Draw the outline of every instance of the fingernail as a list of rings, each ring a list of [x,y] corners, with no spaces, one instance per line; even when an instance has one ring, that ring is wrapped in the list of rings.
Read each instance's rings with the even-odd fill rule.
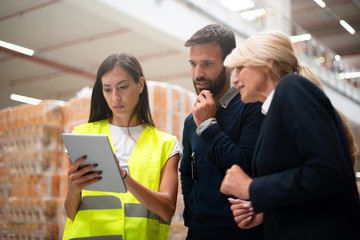
[[[86,159],[87,157],[87,155],[85,155],[81,157],[83,158],[81,159]]]
[[[253,207],[249,208],[249,211],[253,212],[255,210],[252,208]]]
[[[254,215],[254,212],[249,212],[248,215],[250,216]]]
[[[96,164],[93,164],[93,167],[97,167],[98,166],[97,162]]]
[[[103,178],[101,177],[96,178],[99,180],[100,180]]]
[[[247,220],[251,220],[252,218],[252,216],[251,216],[246,219]]]
[[[244,204],[245,209],[246,208],[250,206],[249,204]]]
[[[100,175],[102,174],[102,171],[98,171],[97,174]]]

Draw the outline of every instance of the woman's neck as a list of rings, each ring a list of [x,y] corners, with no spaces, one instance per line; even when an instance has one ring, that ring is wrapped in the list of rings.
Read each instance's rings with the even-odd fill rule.
[[[271,93],[276,87],[280,79],[268,78],[267,83],[268,83],[266,87],[264,92],[263,93],[261,102],[264,103],[264,102]]]
[[[109,119],[109,123],[116,126],[123,127],[132,127],[137,126],[141,124],[137,117],[138,116],[133,116],[130,120],[129,122],[129,119],[124,119],[113,117]]]

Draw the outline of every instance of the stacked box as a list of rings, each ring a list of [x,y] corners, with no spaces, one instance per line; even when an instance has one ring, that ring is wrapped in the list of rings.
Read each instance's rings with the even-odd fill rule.
[[[186,117],[192,110],[193,104],[196,98],[196,94],[179,86],[165,83],[152,81],[148,81],[149,96],[150,108],[157,128],[162,131],[175,135],[181,144],[183,124]]]
[[[29,126],[43,124],[48,124],[54,126],[62,126],[63,122],[62,111],[62,102],[58,101],[47,100],[35,105],[30,105],[26,104],[15,107],[2,110],[3,114],[0,114],[1,117],[5,117],[8,119],[2,119],[0,122],[2,122],[1,126],[7,127],[0,130],[10,129],[14,129]]]
[[[60,160],[64,154],[63,145],[61,139],[61,135],[63,128],[62,106],[57,101],[44,101],[37,105],[22,105],[12,108],[8,108],[0,111],[0,174],[0,239],[59,239],[59,230],[57,215],[57,208],[59,200],[59,191],[60,177],[58,173],[60,166]]]
[[[63,109],[64,115],[64,131],[67,132],[72,132],[74,127],[84,123],[87,123],[89,118],[90,108],[90,97],[81,97],[79,98],[75,97],[71,99],[65,104],[65,105]]]
[[[64,118],[63,125],[63,132],[70,133],[72,132],[74,127],[88,122],[90,111],[90,97],[74,97],[67,101],[63,108],[63,114]],[[59,234],[59,239],[61,239],[65,226],[67,218],[66,215],[63,202],[67,192],[67,170],[69,165],[69,161],[64,153],[61,156],[58,173],[59,173],[59,194],[61,200],[58,203],[57,208],[57,218]]]
[[[11,108],[6,108],[0,111],[0,131],[2,131],[10,128],[10,122],[9,124],[10,117],[9,119],[9,114],[11,110]]]

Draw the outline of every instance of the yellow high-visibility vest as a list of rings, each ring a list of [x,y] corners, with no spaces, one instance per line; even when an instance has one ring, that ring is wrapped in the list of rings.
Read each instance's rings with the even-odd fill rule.
[[[146,208],[129,192],[125,193],[105,192],[82,190],[82,199],[77,213],[74,220],[67,219],[66,227],[64,231],[63,240],[73,239],[80,240],[117,240],[119,239],[130,240],[134,239],[141,240],[167,239],[170,228],[170,221],[166,222],[157,215]],[[153,127],[146,126],[142,133],[128,162],[129,171],[132,177],[146,187],[155,191],[159,191],[161,169],[164,165],[169,157],[176,141],[176,137],[160,131]],[[114,152],[114,147],[110,132],[109,120],[102,120],[100,121],[81,125],[74,128],[74,133],[83,134],[106,134]]]

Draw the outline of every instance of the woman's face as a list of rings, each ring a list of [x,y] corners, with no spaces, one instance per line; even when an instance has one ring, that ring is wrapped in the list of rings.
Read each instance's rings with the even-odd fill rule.
[[[267,97],[270,93],[272,89],[269,92],[269,83],[266,72],[264,67],[256,67],[250,66],[246,67],[242,66],[235,67],[236,72],[232,81],[233,84],[236,85],[240,93],[242,101],[246,103],[259,102],[257,101],[264,102]]]
[[[107,73],[102,76],[102,80],[103,94],[107,103],[113,114],[112,124],[120,126],[128,126],[128,122],[139,100],[139,95],[143,90],[144,83],[144,79],[140,77],[139,83],[135,83],[133,77],[125,70],[119,67],[115,67],[114,69]],[[136,126],[138,120],[136,117],[130,122],[130,126]]]

